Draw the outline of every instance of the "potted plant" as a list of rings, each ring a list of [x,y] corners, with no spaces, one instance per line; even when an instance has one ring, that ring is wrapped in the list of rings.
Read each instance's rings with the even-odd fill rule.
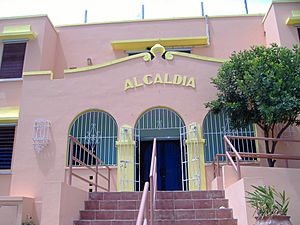
[[[246,200],[255,210],[257,214],[256,221],[255,225],[292,225],[290,221],[290,217],[287,215],[289,203],[289,199],[286,195],[285,191],[281,192],[276,191],[274,187],[270,186],[252,186],[255,190],[251,192],[247,192]]]
[[[26,218],[25,222],[22,223],[22,225],[35,225],[33,221],[31,216],[27,215]]]

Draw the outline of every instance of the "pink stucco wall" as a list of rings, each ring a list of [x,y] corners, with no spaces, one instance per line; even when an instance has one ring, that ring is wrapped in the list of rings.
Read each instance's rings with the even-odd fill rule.
[[[274,5],[272,5],[268,13],[265,17],[263,22],[266,39],[266,44],[269,45],[273,43],[280,43],[280,40],[278,28],[277,21],[275,13]]]
[[[143,39],[158,38],[188,37],[199,36],[206,36],[205,25],[205,18],[200,18],[196,19],[157,20],[152,21],[128,22],[87,25],[69,26],[57,27],[59,32],[61,47],[59,57],[56,58],[57,65],[64,61],[67,68],[72,67],[78,67],[87,66],[86,59],[91,58],[95,64],[102,63],[113,59],[122,57],[127,55],[122,51],[113,51],[110,41],[121,40]],[[262,16],[234,16],[226,18],[210,17],[208,20],[211,42],[208,47],[194,47],[192,53],[220,58],[228,58],[231,53],[235,50],[239,51],[253,45],[265,44],[263,33],[263,27],[261,23]],[[62,71],[57,70],[59,77]]]
[[[255,45],[265,45],[264,30],[261,22],[263,17],[258,15],[256,16],[225,17],[215,17],[209,18],[210,44],[208,47],[196,48],[193,49],[193,53],[207,56],[226,59],[230,56],[233,51],[237,52],[248,48]]]
[[[20,104],[21,93],[22,85],[22,80],[18,80],[20,81],[1,81],[0,84],[0,107],[12,107],[19,106]]]
[[[269,185],[274,186],[277,190],[281,192],[285,190],[287,195],[290,199],[288,215],[290,215],[292,224],[300,224],[299,208],[300,206],[299,202],[300,198],[299,192],[300,188],[300,169],[281,168],[255,167],[245,166],[241,167],[242,178],[246,178],[238,181],[237,181],[235,172],[232,166],[225,166],[222,168],[223,176],[223,181],[225,192],[229,192],[228,193],[227,197],[232,199],[228,200],[234,204],[230,206],[238,212],[241,208],[246,207],[245,200],[242,207],[235,204],[240,201],[234,193],[240,193],[240,190],[249,191],[251,188],[251,183],[247,182],[247,180],[255,179],[252,181],[253,185]],[[251,221],[253,221],[253,211],[249,207],[246,209],[248,220],[248,225],[252,225]],[[243,195],[241,193],[239,196]],[[242,204],[242,201],[239,202]]]
[[[294,44],[299,44],[299,39],[296,27],[294,26],[290,26],[286,25],[286,21],[289,16],[292,16],[292,10],[300,10],[300,3],[289,3],[291,4],[277,3],[279,4],[274,4],[274,6],[278,28],[280,39],[280,44],[287,47],[292,48]]]
[[[168,61],[158,58],[150,62],[144,62],[142,58],[136,59],[109,67],[76,74],[67,74],[65,79],[51,80],[46,76],[24,77],[20,117],[15,149],[13,169],[15,174],[12,179],[11,195],[19,195],[40,196],[43,187],[39,184],[47,180],[63,181],[65,172],[67,137],[69,125],[77,114],[87,109],[101,109],[111,114],[115,119],[119,127],[125,124],[133,126],[142,112],[154,106],[164,106],[172,108],[181,115],[185,123],[197,122],[201,124],[207,112],[203,104],[215,97],[215,90],[212,86],[204,85],[210,82],[210,77],[215,75],[220,64],[216,63],[185,58],[177,56],[173,61]],[[124,80],[135,76],[140,79],[146,74],[160,73],[179,74],[195,77],[197,85],[195,90],[188,87],[167,85],[153,85],[124,92]],[[35,118],[44,118],[51,121],[50,137],[51,141],[45,152],[38,154],[33,151],[31,132]],[[29,181],[25,188],[19,187],[25,180]],[[34,177],[29,171],[37,171]]]
[[[296,44],[299,44],[299,39],[296,26],[286,25],[286,21],[288,17],[292,16],[292,10],[300,10],[300,4],[295,2],[293,4],[292,2],[288,3],[281,3],[273,3],[273,4],[268,12],[264,21],[264,25],[266,33],[266,41],[268,45],[271,43],[277,43],[282,46],[285,46],[291,48]]]
[[[211,84],[211,78],[216,75],[221,63],[193,59],[185,57],[177,56],[171,62],[158,57],[149,62],[144,62],[142,58],[135,59],[103,68],[78,73],[64,74],[64,68],[87,66],[87,58],[91,58],[94,64],[104,63],[108,61],[126,56],[126,52],[112,50],[111,41],[118,40],[202,36],[206,35],[204,18],[142,21],[138,22],[121,22],[72,26],[53,27],[47,16],[0,20],[0,32],[4,26],[23,25],[30,24],[33,31],[37,33],[37,39],[28,42],[25,58],[24,71],[50,70],[54,72],[54,81],[47,76],[24,76],[23,81],[7,82],[0,82],[0,107],[11,106],[20,106],[20,115],[14,150],[12,170],[14,175],[5,182],[12,182],[4,189],[0,189],[3,194],[10,187],[10,195],[17,195],[35,198],[37,220],[45,224],[52,222],[59,224],[57,217],[61,212],[57,209],[49,212],[54,216],[48,221],[47,212],[56,204],[53,200],[59,201],[64,198],[68,198],[68,187],[61,183],[66,181],[67,136],[70,123],[79,113],[89,109],[99,109],[107,112],[115,118],[119,128],[123,125],[127,124],[133,127],[140,115],[148,109],[159,106],[171,108],[182,117],[186,125],[192,122],[202,123],[204,118],[208,111],[205,107],[205,103],[215,98],[216,90]],[[205,47],[193,47],[192,53],[207,56],[221,58],[228,58],[232,52],[242,50],[254,45],[267,45],[273,42],[289,47],[298,41],[294,28],[284,24],[287,17],[291,15],[291,9],[299,9],[299,3],[293,3],[288,6],[284,4],[274,4],[263,23],[262,16],[209,17],[210,45]],[[173,75],[177,74],[196,78],[196,89],[186,87],[162,84],[151,85],[124,91],[124,81],[135,77],[140,80],[147,74],[155,75],[156,73]],[[50,143],[42,153],[36,153],[33,148],[32,139],[32,127],[35,119],[47,119],[51,121],[50,136]],[[287,148],[291,154],[297,154],[297,144],[290,144],[278,146],[278,152],[285,152]],[[207,180],[209,185],[213,177],[213,172],[211,166],[207,166]],[[64,197],[55,195],[54,189],[61,193],[67,193]],[[223,184],[229,186],[235,180],[227,180]],[[77,182],[78,187],[82,189],[87,188],[82,183]],[[295,129],[295,137],[299,137],[299,129]],[[83,192],[76,190],[70,190],[79,193],[84,196]],[[43,203],[49,201],[47,207]],[[84,171],[84,177],[89,175]],[[114,169],[114,182],[116,181]],[[5,180],[2,175],[1,182]],[[111,186],[115,189],[115,183]],[[300,164],[295,163],[295,167]]]

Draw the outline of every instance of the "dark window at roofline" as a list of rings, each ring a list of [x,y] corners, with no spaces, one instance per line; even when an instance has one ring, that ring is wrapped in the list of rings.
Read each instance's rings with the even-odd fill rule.
[[[15,133],[15,125],[8,125],[2,126],[1,124],[0,129],[0,170],[7,170],[11,169],[11,165],[13,152],[13,148]]]
[[[26,43],[6,43],[8,44],[4,44],[3,49],[1,65],[0,70],[0,79],[18,78],[22,78],[23,69],[25,54],[26,47]]]

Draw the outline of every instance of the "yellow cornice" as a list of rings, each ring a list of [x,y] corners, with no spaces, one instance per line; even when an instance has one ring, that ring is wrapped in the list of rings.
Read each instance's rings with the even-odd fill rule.
[[[162,38],[144,39],[128,40],[124,40],[112,41],[111,44],[114,50],[123,50],[128,51],[141,50],[145,50],[150,47],[156,45],[154,44],[159,44],[166,47],[183,47],[190,46],[188,47],[197,46],[207,46],[208,44],[208,37],[206,36],[199,36],[197,37],[186,37],[166,38]]]
[[[299,0],[273,0],[272,3],[299,3]]]
[[[3,107],[1,108],[0,109],[0,123],[10,123],[17,122],[19,117],[19,107]]]
[[[36,15],[28,15],[20,16],[4,17],[0,17],[0,20],[7,20],[22,19],[28,19],[33,18],[44,17],[48,17],[47,14],[38,14]]]
[[[64,70],[64,72],[65,74],[83,72],[93,70],[109,66],[113,65],[127,61],[138,58],[143,58],[145,62],[146,61],[150,61],[151,59],[151,55],[148,53],[141,53],[139,54],[138,54],[117,59],[101,64],[94,65],[85,67],[82,67],[74,69],[68,69]]]
[[[288,25],[293,25],[300,24],[300,10],[293,10],[292,12],[292,16],[287,18],[286,23]]]
[[[52,81],[53,77],[53,72],[50,70],[47,70],[43,71],[35,71],[23,72],[23,76],[38,76],[40,75],[45,76],[49,76]]]
[[[289,17],[286,22],[287,25],[293,25],[300,24],[300,16],[296,16],[298,17]]]
[[[82,26],[101,25],[110,24],[129,23],[151,22],[162,21],[184,20],[204,19],[206,18],[202,16],[198,16],[196,17],[184,17],[164,18],[151,19],[137,20],[131,20],[115,21],[99,22],[91,23],[71,24],[66,24],[54,26],[57,28],[71,27]],[[211,19],[216,18],[222,18],[241,17],[262,17],[266,14],[262,14],[260,13],[258,14],[240,14],[232,15],[234,14],[228,15],[221,15],[209,16],[207,17]]]
[[[35,39],[37,35],[33,32],[31,30],[31,25],[21,25],[19,26],[5,26],[2,33],[0,33],[0,40],[4,41],[11,40],[18,40],[22,39],[27,40]]]

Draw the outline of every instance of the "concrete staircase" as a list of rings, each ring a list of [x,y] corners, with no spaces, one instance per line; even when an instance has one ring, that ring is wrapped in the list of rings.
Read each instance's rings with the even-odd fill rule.
[[[201,191],[177,192],[158,192],[157,195],[155,215],[155,225],[237,225],[237,220],[233,219],[232,214],[232,210],[228,208],[228,200],[225,199],[223,191]],[[89,200],[85,202],[85,209],[80,211],[80,220],[74,221],[74,225],[134,225],[137,217],[141,196],[141,192],[109,192],[99,193],[90,193]]]

